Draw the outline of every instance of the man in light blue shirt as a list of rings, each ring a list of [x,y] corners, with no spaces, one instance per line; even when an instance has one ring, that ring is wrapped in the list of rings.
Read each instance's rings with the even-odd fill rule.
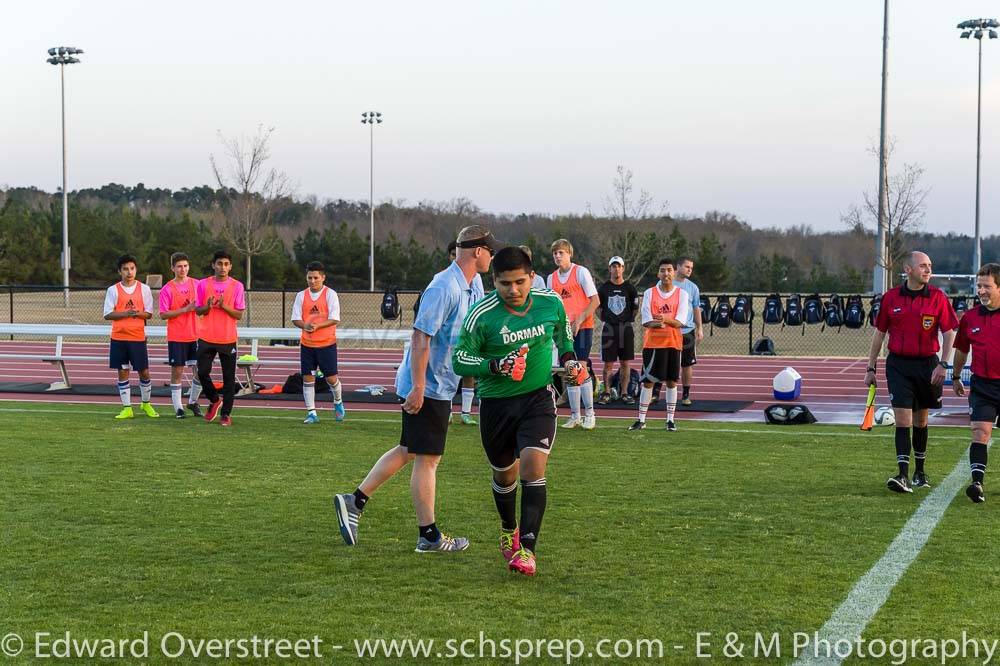
[[[693,376],[693,366],[697,363],[696,352],[696,344],[703,339],[703,333],[700,302],[700,288],[689,278],[693,271],[694,261],[688,257],[683,257],[676,263],[676,275],[673,284],[683,289],[688,294],[691,306],[687,320],[681,330],[683,341],[681,362],[682,376],[682,392],[681,405],[691,406],[690,390]]]
[[[451,552],[465,550],[470,545],[466,538],[445,536],[437,527],[434,514],[436,469],[444,451],[452,400],[460,381],[451,366],[452,349],[457,344],[463,320],[478,290],[473,287],[474,277],[489,270],[493,254],[503,246],[485,227],[475,225],[462,229],[458,236],[456,260],[445,270],[436,274],[422,295],[411,338],[396,376],[396,392],[402,401],[402,430],[399,444],[383,454],[353,494],[338,494],[333,498],[341,533],[348,545],[356,545],[359,518],[370,496],[386,481],[412,460],[414,465],[411,481],[411,495],[418,521],[418,537],[416,552]]]

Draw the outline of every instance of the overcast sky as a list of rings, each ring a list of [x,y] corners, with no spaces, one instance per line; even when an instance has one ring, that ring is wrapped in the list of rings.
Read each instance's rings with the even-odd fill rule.
[[[757,227],[806,224],[818,229],[841,229],[840,215],[877,181],[877,165],[865,150],[879,139],[882,1],[854,0],[826,3],[785,0],[448,2],[74,2],[54,0],[46,3],[8,3],[1,24],[0,185],[55,189],[60,185],[59,74],[46,60],[49,46],[76,46],[86,50],[82,64],[67,67],[70,190],[113,182],[175,188],[211,183],[209,155],[220,151],[217,133],[250,133],[260,122],[273,127],[273,165],[287,172],[301,197],[368,199],[369,135],[359,113],[378,109],[386,121],[375,129],[375,199],[442,201],[465,196],[485,210],[501,213],[601,211],[618,163],[634,170],[635,182],[675,215],[726,209]],[[987,0],[894,0],[890,9],[889,128],[897,143],[895,166],[914,161],[926,167],[928,229],[971,233],[974,212],[976,93],[976,42],[959,39],[956,23],[1000,11]],[[983,232],[1000,232],[1000,126],[1000,40],[983,43]]]

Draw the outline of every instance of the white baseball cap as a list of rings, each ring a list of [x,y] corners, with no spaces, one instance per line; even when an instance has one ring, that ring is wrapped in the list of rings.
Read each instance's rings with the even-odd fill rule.
[[[624,267],[624,260],[619,256],[615,255],[610,258],[609,262],[609,266],[616,263],[620,264]]]

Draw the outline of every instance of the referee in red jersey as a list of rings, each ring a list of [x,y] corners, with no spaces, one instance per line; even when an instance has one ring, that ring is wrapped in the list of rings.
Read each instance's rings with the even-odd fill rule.
[[[912,487],[929,487],[929,481],[924,469],[928,437],[928,408],[940,408],[942,388],[948,364],[937,356],[939,349],[938,333],[944,334],[941,358],[948,359],[951,353],[958,321],[949,300],[940,289],[929,285],[932,274],[932,263],[928,255],[917,251],[909,254],[904,265],[906,279],[903,284],[886,292],[883,297],[869,354],[865,383],[870,386],[876,383],[876,362],[887,334],[889,339],[885,373],[895,418],[895,446],[899,474],[887,480],[887,487],[894,492],[905,493],[912,492]],[[908,475],[911,446],[911,425],[915,470],[911,484]]]
[[[961,372],[968,354],[972,350],[972,375],[970,383],[969,401],[972,438],[969,454],[972,482],[965,492],[973,502],[980,503],[985,501],[983,482],[987,464],[987,452],[994,422],[1000,412],[1000,264],[989,263],[982,266],[977,275],[977,294],[981,306],[967,311],[961,320],[955,343],[955,360],[952,378],[954,392],[961,397],[966,391],[961,379]]]

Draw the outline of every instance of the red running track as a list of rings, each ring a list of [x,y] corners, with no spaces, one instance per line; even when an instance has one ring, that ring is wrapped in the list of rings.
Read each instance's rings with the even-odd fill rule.
[[[803,377],[803,390],[799,402],[806,404],[822,423],[859,423],[864,410],[865,389],[862,384],[866,359],[803,357],[712,356],[699,359],[692,388],[692,399],[753,401],[751,406],[731,414],[686,412],[680,417],[733,421],[762,421],[762,409],[773,402],[771,383],[774,375],[787,366],[794,367]],[[345,401],[350,403],[352,394],[363,385],[380,384],[390,391],[394,389],[395,368],[403,356],[400,350],[340,349],[339,356]],[[39,383],[60,380],[58,370],[52,365],[29,359],[0,359],[0,382]],[[68,373],[75,384],[113,384],[115,373],[102,361],[67,361]],[[943,425],[963,425],[968,423],[966,399],[957,397],[946,386],[943,412],[932,416],[932,423]],[[2,393],[0,399],[51,402],[57,401],[117,404],[116,396],[94,396]],[[53,342],[0,342],[0,353],[54,354]],[[263,366],[256,373],[257,381],[265,385],[282,384],[297,366]],[[107,343],[65,343],[63,354],[107,357]],[[260,347],[258,357],[263,360],[298,361],[298,348]],[[154,385],[167,385],[169,378],[169,368],[153,361],[151,368]],[[356,402],[352,408],[376,411],[397,411],[398,406]],[[255,401],[252,406],[289,408],[295,404],[285,401]],[[597,415],[634,418],[633,410],[600,410]],[[166,348],[162,345],[150,345],[150,360],[166,357]],[[878,404],[889,404],[881,376]],[[595,360],[595,371],[599,374],[603,364]],[[380,366],[371,363],[392,364]]]

